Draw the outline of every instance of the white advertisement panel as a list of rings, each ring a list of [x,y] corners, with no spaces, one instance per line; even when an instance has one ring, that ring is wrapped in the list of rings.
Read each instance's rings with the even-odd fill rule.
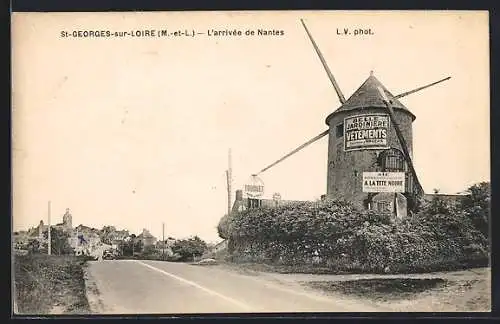
[[[387,149],[388,145],[387,136],[388,138],[390,123],[390,119],[388,115],[384,114],[367,114],[365,115],[360,115],[348,117],[344,119],[344,150],[348,151],[364,149]]]
[[[382,192],[398,192],[402,193],[405,192],[405,172],[363,172],[363,192],[371,193],[373,192],[377,193]]]

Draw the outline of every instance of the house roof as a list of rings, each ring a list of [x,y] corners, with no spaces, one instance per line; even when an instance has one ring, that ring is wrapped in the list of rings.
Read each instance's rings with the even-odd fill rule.
[[[344,104],[327,117],[327,125],[331,116],[340,112],[350,111],[365,108],[387,108],[377,88],[381,87],[391,102],[394,109],[398,109],[406,111],[411,115],[414,121],[416,117],[397,99],[372,73],[365,81],[351,96]]]

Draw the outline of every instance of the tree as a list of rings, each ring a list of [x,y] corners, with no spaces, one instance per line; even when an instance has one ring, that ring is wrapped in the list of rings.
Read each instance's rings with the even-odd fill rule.
[[[54,227],[55,228],[51,228],[51,253],[56,255],[71,254],[73,253],[73,249],[71,247],[69,243],[69,234],[58,228]],[[48,231],[43,233],[46,240],[48,238]]]
[[[135,234],[131,234],[127,239],[121,242],[119,248],[121,251],[123,256],[133,256],[133,255],[141,252],[143,248],[143,245],[141,240],[139,240]]]
[[[230,234],[230,227],[229,229],[231,219],[229,218],[232,216],[225,214],[221,219],[217,227],[218,235],[223,239],[228,239]]]
[[[199,257],[203,255],[207,248],[207,244],[197,236],[194,236],[193,238],[177,240],[173,245],[172,248],[173,253],[180,255],[179,261],[185,261],[190,260],[194,257]]]
[[[491,186],[490,182],[482,182],[469,187],[467,191],[471,194],[464,197],[460,205],[463,210],[471,220],[477,230],[478,229],[487,239],[489,236],[490,212],[491,194]]]
[[[156,250],[155,246],[151,245],[147,245],[149,246],[144,246],[142,253],[143,256],[146,257],[152,257],[156,255],[157,254],[157,250]]]
[[[143,249],[144,249],[144,245],[143,241],[139,239],[135,239],[134,244],[134,254],[141,253],[142,253]]]
[[[113,226],[104,226],[99,232],[99,236],[102,242],[106,244],[111,244],[112,239],[111,238],[112,235],[115,231],[116,233],[116,228]]]
[[[132,243],[129,241],[123,241],[119,244],[118,248],[122,256],[131,256],[132,254]]]
[[[425,204],[424,205],[424,209],[426,213],[435,214],[447,214],[451,212],[453,208],[451,204],[447,202],[438,195],[439,191],[438,189],[434,189],[434,195],[429,203]]]
[[[28,253],[33,254],[39,253],[40,251],[40,242],[36,239],[30,239],[28,243]]]

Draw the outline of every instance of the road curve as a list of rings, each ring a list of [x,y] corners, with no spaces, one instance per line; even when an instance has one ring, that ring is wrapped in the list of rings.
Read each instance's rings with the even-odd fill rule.
[[[294,312],[346,312],[377,311],[368,306],[338,298],[328,297],[304,290],[296,286],[292,287],[269,281],[258,276],[248,276],[215,267],[156,261],[118,260],[108,260],[100,262],[88,262],[87,277],[98,290],[97,296],[102,307],[92,312],[104,314],[180,314],[225,313]]]

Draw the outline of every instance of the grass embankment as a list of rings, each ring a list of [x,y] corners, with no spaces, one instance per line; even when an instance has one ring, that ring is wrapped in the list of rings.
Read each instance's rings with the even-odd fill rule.
[[[255,271],[264,272],[286,274],[318,274],[322,275],[327,274],[337,275],[346,274],[407,274],[430,273],[441,271],[460,271],[474,268],[489,267],[488,260],[480,260],[477,262],[458,262],[454,261],[450,262],[438,262],[425,264],[421,266],[401,267],[389,269],[386,271],[375,271],[359,265],[346,263],[327,266],[312,264],[298,264],[294,265],[278,264],[271,264],[255,262],[232,262],[220,257],[215,257],[220,263],[229,264],[237,268],[242,268]]]
[[[26,255],[24,256],[16,256],[14,260],[15,294],[18,310],[20,314],[34,315],[47,314],[68,314],[75,313],[82,314],[89,312],[89,304],[86,297],[84,274],[83,267],[86,261],[84,258],[72,256]]]
[[[217,259],[220,263],[230,265],[237,268],[253,271],[272,273],[287,274],[333,274],[356,273],[363,273],[361,270],[357,271],[336,271],[329,267],[310,264],[293,265],[285,265],[269,264],[253,262],[232,262],[224,260]]]
[[[486,312],[491,311],[491,292],[489,280],[482,278],[467,280],[451,280],[443,278],[392,278],[390,279],[364,279],[344,281],[329,281],[303,282],[304,285],[329,293],[346,295],[364,300],[369,300],[389,310],[396,311],[419,312]]]

